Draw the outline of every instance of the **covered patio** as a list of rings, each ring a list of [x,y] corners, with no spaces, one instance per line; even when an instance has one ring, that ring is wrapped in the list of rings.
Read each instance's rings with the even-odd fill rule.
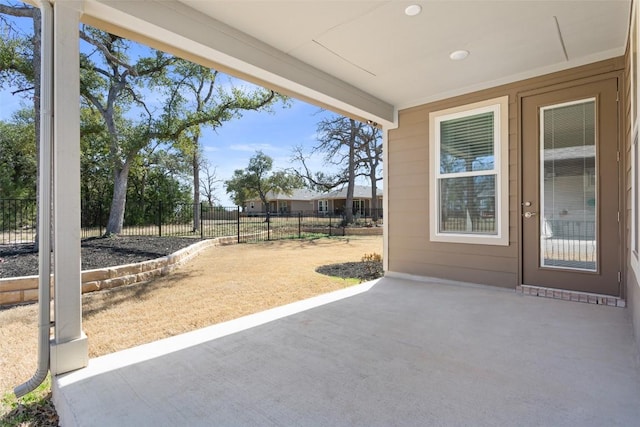
[[[41,207],[55,204],[54,333],[50,343],[50,314],[43,303],[40,325],[41,357],[35,379],[53,374],[53,394],[61,425],[554,425],[636,425],[640,417],[640,374],[637,338],[640,327],[640,288],[638,284],[638,156],[635,142],[638,90],[631,71],[637,69],[637,1],[488,2],[415,1],[303,2],[249,2],[61,0],[43,3],[43,74],[49,93],[47,138],[41,165],[53,164],[53,171],[41,173],[41,189],[55,182],[52,194],[41,195]],[[366,285],[88,361],[82,322],[79,238],[80,183],[78,25],[83,22],[363,121],[377,125],[383,130],[384,164],[384,260],[387,276],[372,287]],[[537,256],[541,237],[537,211],[524,211],[534,200],[524,196],[524,184],[540,182],[524,174],[524,149],[540,142],[524,143],[522,105],[543,93],[580,87],[606,79],[606,99],[612,132],[601,139],[613,142],[605,168],[614,184],[601,193],[616,196],[614,213],[601,218],[618,218],[607,237],[622,236],[612,244],[610,295],[626,305],[626,309],[520,295],[516,287],[528,284],[546,288],[547,282],[528,281],[525,272],[543,270],[537,257],[532,270],[523,262],[527,247]],[[429,151],[437,146],[429,131],[431,113],[472,114],[482,103],[496,119],[493,155],[502,162],[499,219],[499,243],[438,240],[430,236],[430,220],[438,209],[428,172],[438,167]],[[49,290],[49,265],[41,263],[41,289]],[[564,289],[602,271],[590,271],[555,288]],[[450,282],[434,276],[503,286],[499,288]],[[43,220],[40,235],[49,236],[49,221]],[[575,99],[602,99],[590,92]],[[524,239],[525,226],[534,231],[533,238]]]
[[[635,425],[640,417],[640,369],[628,311],[619,308],[525,296],[511,290],[435,280],[426,283],[398,278],[385,278],[369,283],[89,361],[89,367],[57,378],[53,397],[63,425],[99,426],[248,425],[354,425],[371,426],[410,425],[464,425],[487,426],[511,425],[596,426]]]

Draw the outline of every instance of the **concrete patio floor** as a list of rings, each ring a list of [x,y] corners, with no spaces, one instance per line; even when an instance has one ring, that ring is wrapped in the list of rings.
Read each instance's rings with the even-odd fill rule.
[[[386,278],[364,285],[91,360],[89,367],[54,380],[54,400],[64,426],[411,426],[640,426],[640,360],[626,309],[531,297],[489,287],[418,282]]]

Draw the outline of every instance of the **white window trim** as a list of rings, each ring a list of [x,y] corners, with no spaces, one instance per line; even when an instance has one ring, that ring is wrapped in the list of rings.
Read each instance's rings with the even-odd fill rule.
[[[504,96],[488,100],[430,113],[429,118],[429,152],[430,160],[429,164],[430,196],[431,207],[429,211],[430,223],[430,240],[436,242],[494,245],[509,246],[509,182],[508,159],[509,151],[508,110],[509,96]],[[442,233],[438,231],[439,216],[438,179],[440,175],[439,158],[439,145],[440,140],[439,123],[446,120],[483,113],[483,112],[494,111],[495,137],[494,143],[495,151],[494,169],[496,177],[496,234],[484,234]],[[486,175],[487,171],[456,174],[456,176]]]

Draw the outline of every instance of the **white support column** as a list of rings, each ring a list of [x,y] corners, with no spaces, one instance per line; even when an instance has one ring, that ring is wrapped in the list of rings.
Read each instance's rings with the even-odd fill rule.
[[[54,290],[55,336],[51,349],[51,372],[55,375],[85,367],[88,362],[88,349],[87,340],[82,330],[81,267],[80,250],[80,100],[79,77],[79,2],[58,2],[54,4],[54,192]]]
[[[383,177],[384,181],[383,194],[383,270],[386,272],[389,268],[389,191],[389,170],[388,166],[389,162],[389,154],[388,139],[389,127],[383,126],[382,131],[383,157]]]

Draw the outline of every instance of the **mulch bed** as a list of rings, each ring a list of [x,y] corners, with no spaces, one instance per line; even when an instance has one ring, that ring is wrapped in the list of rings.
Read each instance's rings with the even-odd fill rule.
[[[359,279],[363,281],[373,280],[383,276],[383,269],[382,262],[376,262],[370,261],[368,262],[362,261],[360,262],[351,262],[321,266],[316,269],[318,273],[330,276],[338,277],[346,279],[351,278]]]
[[[82,270],[88,270],[140,262],[168,255],[199,241],[191,238],[170,237],[129,236],[123,237],[91,238],[81,241],[81,254]],[[0,278],[28,276],[38,274],[38,253],[34,249],[32,244],[27,245],[7,246],[0,246]]]

